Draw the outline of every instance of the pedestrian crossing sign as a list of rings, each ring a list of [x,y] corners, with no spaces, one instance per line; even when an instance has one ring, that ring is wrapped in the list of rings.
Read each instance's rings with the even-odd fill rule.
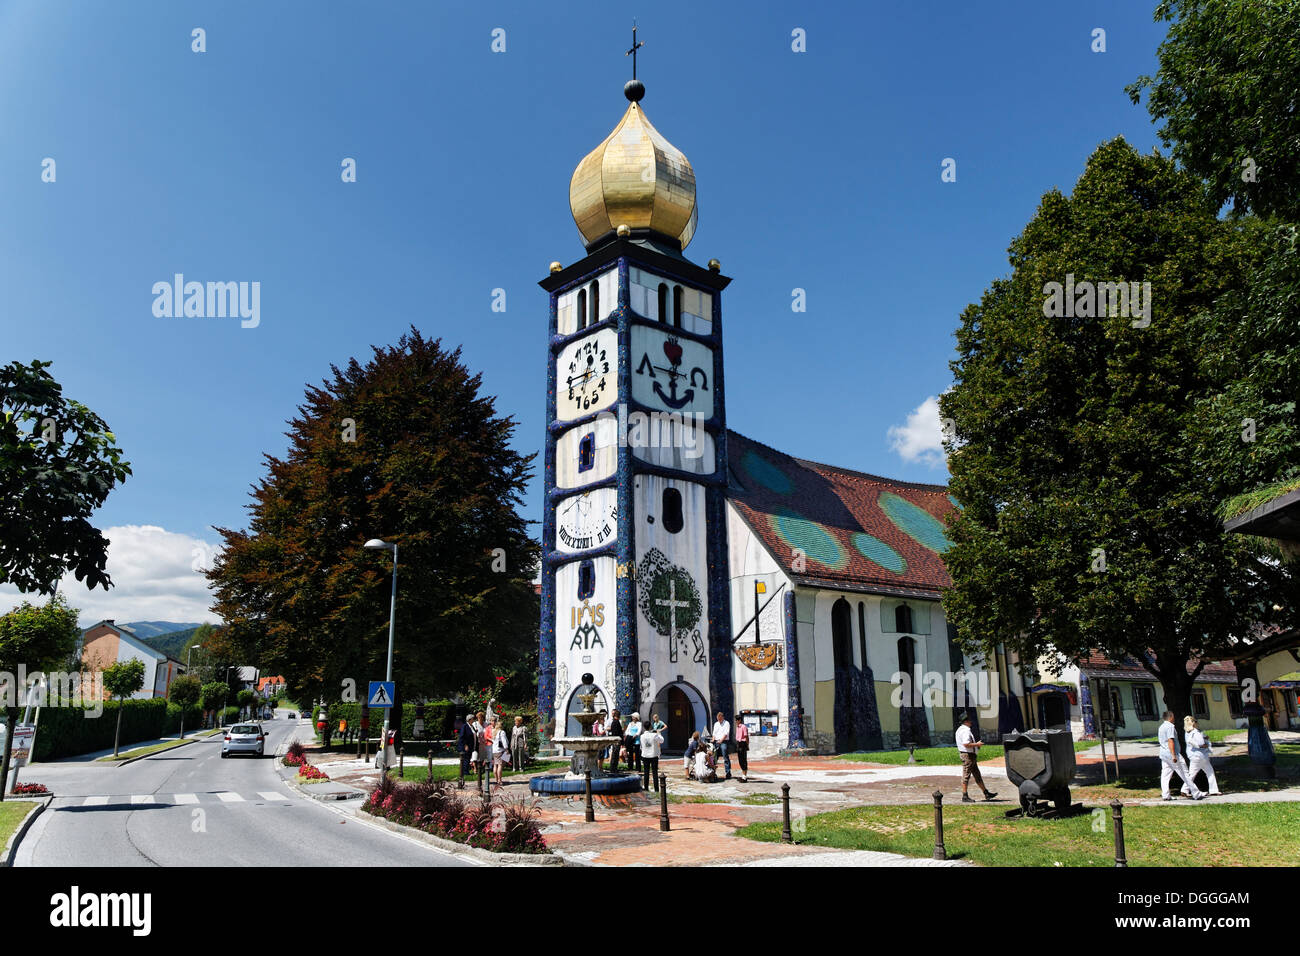
[[[369,684],[368,707],[374,708],[392,708],[395,691],[395,682],[389,681],[373,681]]]

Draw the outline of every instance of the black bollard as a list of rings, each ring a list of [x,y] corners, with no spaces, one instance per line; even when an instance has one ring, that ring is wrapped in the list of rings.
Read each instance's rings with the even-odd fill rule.
[[[940,860],[946,860],[946,850],[943,837],[943,826],[942,805],[943,793],[937,789],[933,794],[935,821],[935,842],[933,854],[933,859]]]
[[[595,821],[594,809],[592,795],[592,781],[590,769],[585,772],[585,822],[591,823]]]
[[[783,818],[781,839],[780,842],[789,844],[793,842],[793,838],[791,830],[789,795],[790,788],[788,784],[782,784],[782,814]]]
[[[666,774],[661,773],[658,777],[661,799],[660,830],[664,832],[670,831],[670,822],[668,808],[668,798],[666,784]]]
[[[404,746],[399,749],[399,778],[404,778]]]
[[[1111,805],[1113,816],[1115,851],[1115,867],[1127,868],[1128,864],[1126,858],[1123,828],[1122,805],[1121,801],[1115,800]]]

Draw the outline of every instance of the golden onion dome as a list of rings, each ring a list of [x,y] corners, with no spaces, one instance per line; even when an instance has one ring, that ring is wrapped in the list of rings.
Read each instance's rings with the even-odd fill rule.
[[[693,169],[683,153],[666,140],[650,122],[639,105],[645,87],[635,79],[626,85],[625,94],[631,102],[623,117],[607,138],[578,164],[570,183],[570,205],[575,222],[587,245],[624,225],[632,229],[648,229],[678,240],[684,251],[696,229],[696,187]]]

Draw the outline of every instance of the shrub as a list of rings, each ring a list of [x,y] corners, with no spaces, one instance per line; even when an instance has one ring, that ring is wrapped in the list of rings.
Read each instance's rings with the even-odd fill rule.
[[[167,724],[168,701],[159,698],[104,702],[101,716],[91,716],[92,712],[77,706],[49,706],[42,708],[33,754],[33,762],[42,762],[68,756],[74,756],[112,748],[118,708],[122,708],[121,745],[156,739],[164,735]]]
[[[50,792],[47,787],[39,783],[32,782],[30,783],[18,783],[11,792],[16,795],[46,795]]]
[[[362,809],[374,815],[479,848],[500,852],[531,853],[550,853],[539,827],[537,801],[497,799],[468,802],[446,782],[438,781],[399,785],[392,778],[384,777],[363,803]]]

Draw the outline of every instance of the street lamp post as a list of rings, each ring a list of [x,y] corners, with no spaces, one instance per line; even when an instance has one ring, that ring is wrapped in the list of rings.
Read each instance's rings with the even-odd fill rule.
[[[393,557],[392,582],[391,587],[389,633],[385,682],[392,682],[396,598],[397,586],[398,546],[394,543],[389,543],[378,538],[366,541],[364,548],[376,550],[391,550]],[[387,771],[387,748],[391,711],[391,707],[385,709],[385,714],[380,745],[379,766],[382,773]]]

